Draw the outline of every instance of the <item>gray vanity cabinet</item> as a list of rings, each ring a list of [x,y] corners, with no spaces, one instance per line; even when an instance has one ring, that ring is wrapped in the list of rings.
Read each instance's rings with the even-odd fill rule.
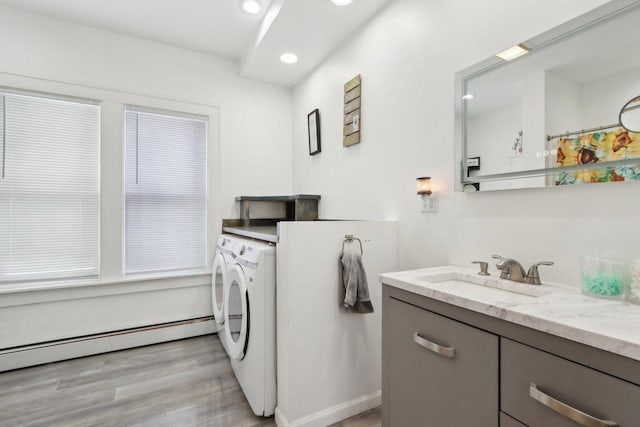
[[[384,311],[388,337],[385,345],[392,350],[388,354],[387,366],[389,399],[387,408],[388,426],[417,427],[496,427],[498,423],[499,389],[499,366],[498,362],[499,340],[497,336],[397,300],[390,300]]]
[[[528,346],[503,338],[501,344],[501,407],[503,411],[520,420],[530,427],[573,427],[580,425],[603,427],[610,425],[621,426],[640,426],[640,387],[625,381]]]
[[[528,427],[506,414],[501,412],[500,415],[500,422],[499,426],[502,427]]]
[[[385,427],[640,427],[640,362],[602,350],[541,332],[499,319],[385,285],[383,289],[382,319],[382,416]]]

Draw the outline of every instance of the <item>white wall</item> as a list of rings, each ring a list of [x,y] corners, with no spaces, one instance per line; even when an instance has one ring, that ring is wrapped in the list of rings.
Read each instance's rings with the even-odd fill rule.
[[[552,135],[582,129],[583,124],[582,111],[586,106],[581,102],[581,94],[580,87],[574,83],[561,77],[557,76],[550,72],[545,72],[545,103],[546,133]]]
[[[514,257],[526,265],[539,260],[555,260],[556,266],[542,270],[542,278],[578,286],[580,255],[606,251],[640,257],[637,235],[627,228],[640,210],[640,200],[633,195],[640,189],[640,183],[621,183],[466,194],[453,192],[454,177],[454,73],[601,4],[603,0],[567,0],[550,2],[489,0],[481,2],[470,0],[427,1],[419,0],[396,0],[293,90],[293,191],[322,194],[321,217],[399,219],[399,267],[405,269],[449,263],[465,265],[473,260],[488,259],[492,253]],[[362,144],[344,149],[341,143],[342,92],[344,83],[359,72],[363,76]],[[424,174],[434,177],[436,187],[441,193],[439,213],[422,215],[415,192],[415,178]],[[307,150],[306,114],[319,107],[322,118],[322,154],[310,157]]]
[[[467,132],[469,136],[468,157],[481,157],[481,168],[479,172],[483,175],[495,174],[521,170],[521,156],[516,156],[512,147],[522,128],[522,104],[515,104],[500,109],[471,117],[468,122]]]
[[[281,222],[277,262],[278,289],[277,294],[277,358],[278,406],[276,410],[276,421],[279,426],[313,427],[329,425],[380,404],[381,372],[381,315],[382,293],[378,275],[397,268],[396,237],[397,223],[389,221],[318,221],[314,222]],[[345,234],[351,234],[361,239],[364,253],[362,260],[367,274],[371,301],[374,307],[374,313],[362,314],[347,312],[341,309],[338,262]]]
[[[469,143],[467,154],[468,158],[481,157],[480,170],[471,170],[471,176],[496,174],[523,170],[523,154],[516,155],[512,147],[519,133],[523,128],[522,104],[515,104],[500,109],[470,117],[467,126],[467,132]],[[489,181],[480,184],[482,191],[509,189],[518,181]]]
[[[577,84],[547,71],[546,76],[546,103],[547,133],[556,134],[617,123],[620,110],[630,100],[640,94],[640,70],[634,69],[624,73],[611,76],[582,84]]]
[[[53,290],[39,287],[17,292],[6,286],[1,289],[0,324],[13,326],[0,329],[0,348],[210,315],[210,275],[206,274],[136,281],[122,277],[122,106],[127,103],[210,115],[210,236],[209,251],[212,252],[222,217],[236,217],[234,197],[243,194],[285,194],[291,192],[291,103],[290,90],[270,84],[240,78],[233,61],[11,9],[0,6],[0,37],[3,47],[0,65],[0,85],[102,99],[102,170],[101,245],[102,279],[94,284],[60,282],[60,289]]]
[[[640,94],[640,70],[636,69],[623,74],[616,75],[596,82],[586,84],[581,87],[581,101],[584,126],[588,128],[617,123],[619,113],[623,106],[629,101]]]

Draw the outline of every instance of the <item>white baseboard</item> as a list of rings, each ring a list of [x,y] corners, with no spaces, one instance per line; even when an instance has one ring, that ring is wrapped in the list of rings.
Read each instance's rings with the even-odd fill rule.
[[[205,318],[137,328],[85,337],[76,338],[0,351],[0,372],[59,361],[159,343],[215,333],[216,329],[215,322],[210,318]]]
[[[379,390],[370,394],[361,396],[350,401],[342,403],[296,420],[288,421],[278,406],[275,410],[275,421],[278,427],[325,427],[343,420],[378,406],[381,404],[381,391]]]

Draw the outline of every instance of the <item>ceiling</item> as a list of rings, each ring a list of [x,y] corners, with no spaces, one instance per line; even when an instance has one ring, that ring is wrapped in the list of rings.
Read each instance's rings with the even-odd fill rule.
[[[238,61],[243,76],[290,86],[296,84],[314,68],[335,48],[391,0],[355,0],[352,5],[345,7],[334,6],[329,0],[257,0],[263,5],[258,15],[250,15],[241,10],[240,0],[6,0],[0,0],[3,5],[136,37],[229,58]],[[298,54],[299,62],[294,65],[286,65],[280,62],[279,57],[284,51]]]

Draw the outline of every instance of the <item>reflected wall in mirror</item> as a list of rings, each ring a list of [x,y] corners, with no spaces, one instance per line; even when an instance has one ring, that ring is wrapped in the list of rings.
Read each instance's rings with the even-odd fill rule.
[[[472,183],[482,191],[513,188],[538,187],[587,183],[640,180],[640,55],[636,55],[640,17],[639,1],[614,0],[589,13],[519,45],[525,49],[517,58],[509,60],[493,57],[457,74],[457,99],[458,111],[456,122],[460,142],[461,186]],[[467,159],[482,158],[481,168],[468,168]]]

